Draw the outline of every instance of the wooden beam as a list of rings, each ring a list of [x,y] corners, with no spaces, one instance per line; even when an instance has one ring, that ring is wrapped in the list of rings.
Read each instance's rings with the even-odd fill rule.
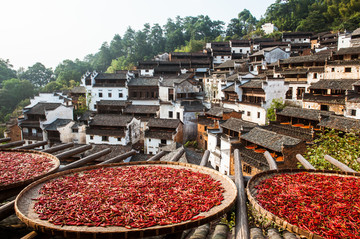
[[[11,138],[7,137],[8,138],[0,138],[0,143],[2,143],[11,141]]]
[[[112,150],[108,148],[106,149],[105,149],[96,153],[92,154],[88,156],[78,160],[67,165],[66,165],[58,170],[59,171],[63,171],[74,168],[82,166],[99,158],[105,155],[110,153],[111,151]]]
[[[315,167],[308,162],[302,155],[298,154],[297,153],[296,157],[300,163],[304,166],[305,169],[314,169],[315,171]]]
[[[0,221],[6,218],[14,213],[14,209],[15,201],[16,200],[11,201],[0,207]]]
[[[127,158],[136,154],[136,151],[135,150],[131,150],[131,151],[117,156],[102,162],[97,165],[103,165],[107,164],[116,163],[126,159]]]
[[[14,148],[12,147],[14,147],[23,145],[25,142],[26,141],[21,140],[23,141],[17,141],[4,144],[0,145],[0,149]]]
[[[180,159],[183,154],[184,154],[185,150],[183,147],[182,149],[177,152],[170,160],[172,162],[176,162]]]
[[[164,151],[162,151],[153,156],[149,159],[146,161],[159,161],[165,154],[166,156],[166,152]]]
[[[276,161],[275,161],[267,150],[266,152],[265,150],[264,155],[269,165],[270,170],[276,170],[278,169]]]
[[[58,154],[54,155],[60,160],[65,159],[77,154],[81,153],[92,148],[92,146],[90,145],[85,145],[78,147],[74,149],[72,149],[68,151]]]
[[[25,145],[14,148],[16,149],[34,149],[34,148],[47,145],[49,143],[46,141],[42,141],[32,144]]]
[[[235,239],[248,239],[251,237],[250,236],[247,213],[246,198],[244,180],[242,171],[241,158],[240,153],[238,149],[235,149],[234,153],[235,169],[235,182],[237,189],[236,213],[235,218],[236,218],[235,227]]]
[[[342,163],[332,157],[328,155],[325,155],[324,158],[329,162],[335,166],[343,171],[348,172],[357,172],[354,170]]]
[[[205,166],[207,165],[210,154],[210,151],[208,150],[206,150],[203,155],[200,165],[201,166]]]
[[[20,238],[23,239],[33,239],[37,237],[38,235],[36,231],[33,231],[29,233],[22,237]]]
[[[47,149],[41,150],[41,152],[50,153],[54,153],[58,151],[60,151],[64,149],[69,148],[74,146],[74,143],[65,143],[67,144],[63,144],[52,147]]]

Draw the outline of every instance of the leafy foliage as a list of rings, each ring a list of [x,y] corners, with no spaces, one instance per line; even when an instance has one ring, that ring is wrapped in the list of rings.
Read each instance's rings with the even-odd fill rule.
[[[39,63],[36,63],[25,71],[23,73],[19,74],[19,78],[21,79],[28,80],[36,87],[40,87],[44,86],[48,83],[53,80],[53,72],[51,68],[47,68],[42,64],[38,62]]]
[[[359,134],[351,133],[346,133],[338,132],[331,130],[321,134],[319,138],[314,141],[315,144],[307,148],[307,152],[304,156],[315,168],[319,169],[340,170],[334,166],[324,159],[324,155],[329,155],[332,157],[345,164],[356,171],[360,171],[360,163],[357,162],[357,160],[360,156],[360,147]]]
[[[16,71],[12,69],[14,67],[10,64],[9,60],[4,60],[0,58],[0,83],[6,80],[8,80],[12,78],[16,78]]]
[[[276,110],[280,110],[284,108],[285,106],[284,100],[282,99],[273,99],[273,100],[270,106],[267,110],[267,117],[268,121],[275,121],[276,119]]]

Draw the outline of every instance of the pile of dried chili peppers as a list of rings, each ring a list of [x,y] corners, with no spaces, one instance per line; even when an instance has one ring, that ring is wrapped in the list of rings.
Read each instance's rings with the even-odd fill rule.
[[[177,169],[169,167],[153,166],[130,166],[128,167],[102,168],[85,171],[53,180],[43,185],[39,192],[40,194],[34,206],[34,210],[38,213],[40,218],[56,225],[93,226],[122,226],[128,228],[140,228],[177,223],[188,220],[195,220],[202,217],[196,216],[200,213],[208,211],[213,207],[222,203],[224,190],[220,182],[215,180],[209,175],[186,169]]]
[[[329,175],[305,173],[298,173],[296,174],[281,174],[265,180],[256,186],[257,190],[257,194],[256,198],[261,206],[270,212],[292,224],[297,226],[303,229],[319,235],[325,238],[360,238],[360,179],[355,177],[343,177],[335,175]]]
[[[50,159],[44,155],[31,153],[21,152],[14,152],[0,151],[0,186],[3,186],[27,180],[32,178],[43,174],[47,172],[54,167],[54,164],[51,159]]]

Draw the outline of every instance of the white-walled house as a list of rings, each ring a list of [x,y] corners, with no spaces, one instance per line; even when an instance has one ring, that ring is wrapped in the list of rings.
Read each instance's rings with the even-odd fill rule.
[[[277,46],[275,47],[265,48],[251,55],[250,54],[250,59],[249,70],[251,73],[257,75],[263,72],[268,69],[267,65],[270,64],[277,62],[282,59],[286,59],[290,57],[290,53],[285,51],[279,47]]]
[[[240,102],[238,103],[239,111],[243,113],[242,119],[248,121],[256,123],[260,125],[264,125],[267,123],[266,112],[269,107],[274,99],[285,99],[286,92],[289,90],[289,85],[285,82],[283,78],[268,78],[268,77],[264,80],[256,80],[244,81],[240,82],[239,88],[240,88],[239,94]]]
[[[73,120],[73,106],[66,106],[61,103],[50,103],[40,102],[35,105],[26,106],[23,110],[24,119],[19,119],[19,125],[22,131],[22,137],[24,141],[28,144],[40,141],[47,140],[44,131],[45,125],[49,125],[58,119]]]
[[[140,139],[140,120],[128,115],[104,114],[97,114],[89,123],[89,125],[86,129],[86,144],[101,144],[120,145],[124,146],[129,144],[133,144],[137,143]]]
[[[148,128],[145,132],[144,148],[145,154],[156,154],[159,152],[159,148],[166,145],[169,145],[175,142],[182,143],[183,139],[183,124],[180,120],[176,119],[163,119],[153,118],[148,121]]]
[[[103,100],[119,100],[124,101],[128,99],[128,92],[127,83],[133,76],[130,72],[108,73],[98,73],[95,71],[91,73],[87,72],[82,78],[81,81],[81,85],[86,87],[86,99],[89,109],[93,111],[96,110],[96,102]]]
[[[71,106],[72,104],[72,99],[60,92],[55,92],[53,93],[40,93],[32,98],[30,98],[30,104],[24,108],[30,108],[36,105],[36,104],[44,102],[45,103],[60,103],[66,106]]]

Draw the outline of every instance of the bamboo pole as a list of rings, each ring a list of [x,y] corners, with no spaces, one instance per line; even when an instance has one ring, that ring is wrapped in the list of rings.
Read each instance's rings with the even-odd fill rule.
[[[315,171],[315,167],[308,162],[302,155],[298,154],[297,153],[296,157],[300,163],[304,166],[305,169],[314,169]]]
[[[32,144],[25,145],[14,148],[16,149],[34,149],[34,148],[47,145],[49,143],[46,141],[42,141]]]
[[[9,202],[0,207],[0,221],[6,218],[14,213],[14,208],[15,200],[13,200]]]
[[[66,165],[57,171],[63,171],[74,168],[79,167],[85,165],[85,164],[93,161],[105,155],[110,153],[111,151],[112,150],[108,148],[103,150],[88,156],[71,163],[67,165]]]
[[[102,165],[106,164],[115,163],[119,162],[127,158],[136,154],[136,151],[135,150],[131,150],[131,151],[117,156],[102,162],[97,165]]]
[[[259,228],[251,228],[250,231],[250,238],[253,239],[265,239],[265,237],[264,237],[261,229]],[[238,239],[237,237],[236,239]]]
[[[203,225],[195,229],[194,233],[188,238],[190,239],[206,239],[206,238],[209,233],[210,229],[210,225],[208,223]]]
[[[176,162],[180,159],[183,154],[184,154],[185,150],[183,147],[182,149],[177,152],[170,160],[172,162]]]
[[[229,227],[225,224],[218,224],[217,226],[216,224],[215,230],[212,237],[210,238],[213,239],[225,239],[227,238],[228,230],[229,232]]]
[[[167,153],[164,151],[162,151],[153,156],[149,159],[146,161],[158,161]]]
[[[64,149],[69,148],[74,146],[74,143],[65,143],[67,144],[63,144],[46,149],[40,151],[42,152],[49,153],[54,153],[60,151]]]
[[[247,214],[246,199],[244,181],[242,170],[241,160],[240,153],[238,149],[235,149],[234,153],[235,165],[235,182],[238,192],[237,190],[236,212],[235,233],[236,239],[249,239],[250,235]]]
[[[82,146],[81,146],[71,150],[58,154],[54,155],[60,160],[65,159],[70,157],[71,156],[81,153],[92,148],[92,146],[90,145],[84,145]]]
[[[270,170],[277,170],[278,168],[276,162],[272,157],[268,151],[266,151],[265,150],[264,155],[269,165]]]
[[[0,138],[0,143],[2,143],[11,141],[11,138],[7,137],[8,138]]]
[[[342,163],[332,157],[328,155],[325,155],[324,158],[329,162],[343,171],[347,172],[351,172],[352,173],[357,171],[354,170]]]
[[[0,149],[5,149],[14,147],[23,145],[25,142],[26,141],[20,140],[22,141],[17,141],[4,144],[0,145]]]
[[[205,166],[207,165],[210,154],[210,151],[208,150],[206,150],[203,155],[200,165],[201,166]]]

